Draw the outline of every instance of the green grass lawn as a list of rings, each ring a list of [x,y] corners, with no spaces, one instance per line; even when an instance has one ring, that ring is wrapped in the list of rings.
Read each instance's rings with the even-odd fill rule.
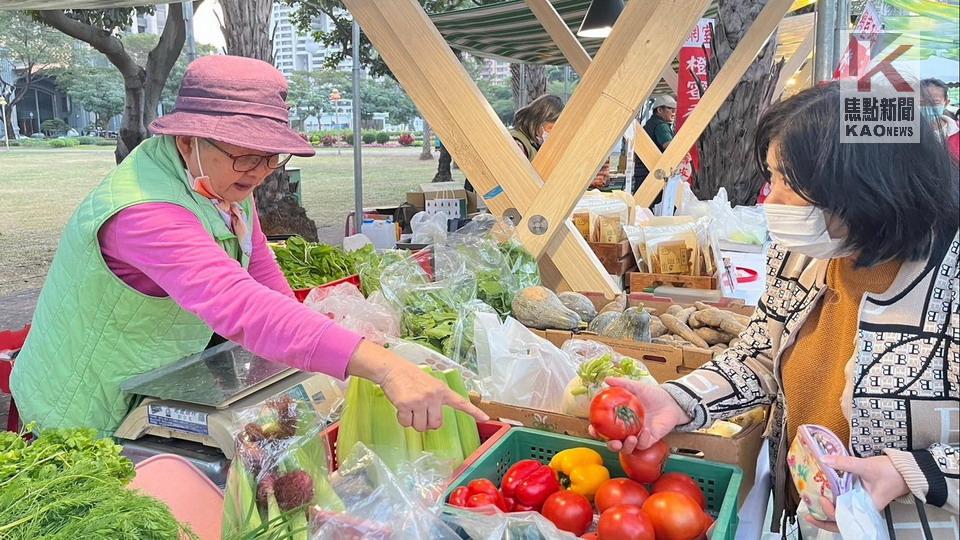
[[[80,201],[114,166],[113,147],[83,146],[63,149],[12,148],[8,153],[0,146],[0,296],[41,285],[55,250],[62,228]],[[354,204],[353,160],[350,148],[344,148],[339,156],[336,149],[318,148],[314,158],[293,158],[291,165],[302,169],[303,202],[309,216],[316,221],[321,237],[327,241],[338,241],[342,237],[344,221]],[[436,168],[436,160],[422,162],[418,159],[420,148],[363,148],[364,206],[384,205],[403,202],[405,192],[431,180]],[[459,170],[454,170],[454,176],[461,181],[463,176]]]

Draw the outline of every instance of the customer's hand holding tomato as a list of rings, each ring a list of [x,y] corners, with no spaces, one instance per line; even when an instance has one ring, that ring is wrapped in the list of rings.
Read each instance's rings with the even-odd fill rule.
[[[592,436],[607,439],[607,447],[614,452],[633,453],[637,448],[642,449],[648,448],[674,430],[676,426],[688,423],[691,419],[682,411],[677,403],[668,393],[658,386],[654,385],[645,385],[636,381],[620,378],[609,378],[605,381],[610,387],[627,390],[636,397],[644,410],[641,429],[639,435],[629,435],[620,439],[609,436],[605,437],[596,429],[592,412],[590,432]]]

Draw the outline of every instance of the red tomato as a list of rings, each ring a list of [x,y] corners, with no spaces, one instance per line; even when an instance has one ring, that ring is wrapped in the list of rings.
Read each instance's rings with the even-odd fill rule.
[[[639,506],[631,505],[616,505],[603,512],[599,520],[598,531],[599,540],[656,540],[654,525],[650,518]]]
[[[660,477],[664,465],[669,454],[669,447],[661,440],[645,450],[637,450],[630,454],[619,453],[620,464],[629,478],[643,484],[653,483]]]
[[[550,495],[544,503],[541,513],[559,529],[572,533],[578,536],[586,532],[593,520],[593,509],[588,499],[582,495],[568,491],[561,491]]]
[[[599,540],[599,537],[597,532],[590,532],[580,536],[581,540]]]
[[[705,497],[698,483],[688,475],[676,472],[670,472],[662,475],[652,486],[652,492],[655,493],[667,491],[680,493],[688,496],[698,504],[702,510],[706,510],[707,502]]]
[[[626,478],[618,478],[608,480],[602,484],[595,493],[594,500],[598,512],[602,513],[609,508],[621,504],[626,504],[640,506],[643,504],[649,495],[649,493],[645,487],[639,483]]]
[[[652,494],[643,505],[642,509],[650,519],[656,532],[656,540],[694,540],[702,533],[704,524],[703,511],[692,498],[680,493],[667,491]]]
[[[604,390],[597,394],[591,402],[589,415],[591,424],[598,435],[609,440],[623,440],[629,436],[639,434],[642,430],[644,422],[644,407],[637,397],[627,390],[617,387],[612,387]]]
[[[466,502],[469,496],[469,491],[466,486],[462,486],[453,490],[450,495],[448,499],[448,503],[453,506],[462,507],[466,507]]]
[[[715,521],[713,517],[706,513],[704,513],[703,518],[704,527],[703,530],[696,540],[708,540],[707,534],[713,525]]]

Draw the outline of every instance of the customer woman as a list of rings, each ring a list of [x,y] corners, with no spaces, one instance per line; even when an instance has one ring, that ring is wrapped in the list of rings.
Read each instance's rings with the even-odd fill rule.
[[[187,68],[173,112],[156,120],[150,127],[155,136],[141,143],[83,201],[66,226],[39,299],[31,332],[14,366],[12,390],[24,422],[36,421],[38,428],[91,427],[104,436],[112,434],[135,403],[119,386],[129,377],[165,366],[205,349],[214,332],[271,361],[340,378],[353,374],[379,383],[398,410],[399,423],[421,430],[440,426],[443,405],[451,405],[483,420],[484,414],[411,363],[343,328],[298,303],[272,256],[259,225],[252,194],[254,189],[293,155],[312,156],[314,149],[290,129],[285,101],[287,86],[282,74],[264,61],[228,56],[210,56],[195,61]]]
[[[534,100],[526,106],[517,110],[514,117],[514,126],[508,131],[518,146],[527,158],[532,161],[539,149],[546,140],[553,128],[563,109],[563,103],[560,97],[549,94],[544,94]]]
[[[764,206],[774,245],[770,248],[766,291],[740,343],[689,375],[660,386],[645,387],[617,380],[610,383],[630,388],[647,407],[646,430],[639,436],[609,443],[611,450],[628,452],[647,447],[673,430],[690,431],[759,406],[773,405],[769,430],[776,516],[801,514],[801,535],[813,538],[816,528],[837,532],[836,523],[814,520],[800,504],[785,462],[787,449],[801,424],[825,425],[847,443],[852,456],[826,460],[831,467],[857,475],[877,508],[891,516],[897,539],[923,538],[922,514],[935,538],[957,538],[960,339],[958,284],[958,171],[933,129],[921,128],[916,143],[841,143],[843,101],[837,83],[805,91],[772,107],[760,122],[755,143],[757,159],[773,186]]]

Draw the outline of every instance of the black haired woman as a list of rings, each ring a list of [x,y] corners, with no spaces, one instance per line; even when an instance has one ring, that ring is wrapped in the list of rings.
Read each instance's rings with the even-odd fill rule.
[[[833,505],[797,493],[786,464],[787,450],[801,424],[817,424],[831,429],[846,445],[852,456],[827,459],[829,467],[857,475],[875,506],[894,524],[895,538],[957,538],[960,365],[960,301],[958,297],[958,169],[933,129],[921,129],[917,143],[841,143],[843,101],[837,83],[804,91],[772,107],[760,121],[755,146],[758,162],[773,186],[764,206],[773,243],[769,254],[766,291],[739,344],[683,378],[657,386],[642,386],[615,379],[610,382],[635,392],[647,407],[646,428],[641,437],[607,443],[612,450],[628,452],[648,447],[674,429],[693,430],[762,405],[773,405],[769,432],[776,516],[800,516],[801,536],[809,538],[837,529]],[[821,505],[827,520],[815,520],[807,509]]]

